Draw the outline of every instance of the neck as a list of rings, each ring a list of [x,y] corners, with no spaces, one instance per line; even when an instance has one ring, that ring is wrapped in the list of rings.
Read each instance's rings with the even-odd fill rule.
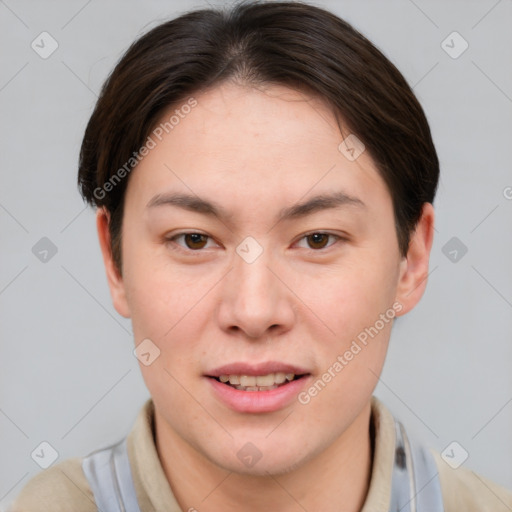
[[[325,512],[339,512],[340,508],[347,512],[359,512],[363,506],[369,485],[372,466],[372,443],[370,434],[371,404],[369,403],[345,432],[323,451],[292,470],[279,475],[257,476],[234,473],[215,465],[192,447],[167,425],[155,410],[155,433],[157,449],[164,472],[182,510],[190,511],[203,509],[209,512],[239,512],[241,505],[246,512],[260,512],[277,509],[283,512],[295,512],[307,510],[321,510]]]

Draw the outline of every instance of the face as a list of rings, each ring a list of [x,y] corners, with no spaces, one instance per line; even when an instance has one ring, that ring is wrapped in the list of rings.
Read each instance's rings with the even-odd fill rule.
[[[159,432],[192,448],[209,462],[232,472],[260,474],[284,472],[305,462],[343,438],[366,410],[384,362],[393,319],[411,309],[420,298],[428,266],[432,213],[428,209],[412,242],[408,259],[399,256],[391,196],[367,152],[352,161],[338,148],[343,139],[332,113],[322,102],[279,85],[258,89],[226,84],[195,96],[197,106],[181,110],[180,121],[154,139],[156,144],[131,173],[127,189],[122,234],[123,275],[116,275],[109,258],[105,220],[100,212],[98,223],[114,303],[119,313],[132,319],[136,346],[144,341],[151,365],[140,363],[141,372],[155,403]],[[256,465],[247,464],[247,456],[262,457]],[[179,105],[162,116],[167,121]]]

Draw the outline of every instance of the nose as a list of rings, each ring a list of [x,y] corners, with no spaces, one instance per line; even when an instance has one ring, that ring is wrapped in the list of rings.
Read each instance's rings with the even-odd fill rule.
[[[295,320],[295,310],[293,303],[294,297],[293,293],[286,285],[287,280],[276,261],[272,261],[268,251],[264,251],[255,261],[249,262],[237,254],[234,255],[233,268],[226,276],[222,283],[220,304],[218,310],[218,320],[222,329],[226,331],[243,333],[247,338],[256,339],[266,338],[270,335],[275,336],[287,331],[291,328]]]

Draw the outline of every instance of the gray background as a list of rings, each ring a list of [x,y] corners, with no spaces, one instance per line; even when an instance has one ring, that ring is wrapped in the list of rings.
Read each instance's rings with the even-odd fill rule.
[[[30,455],[44,440],[52,445],[61,459],[82,455],[119,439],[130,430],[139,409],[148,396],[134,355],[130,324],[116,313],[111,304],[95,232],[93,211],[84,207],[76,188],[77,157],[82,135],[102,82],[132,40],[158,23],[205,2],[169,1],[26,1],[0,0],[0,107],[1,111],[0,194],[0,311],[0,429],[1,435],[0,502],[4,507],[40,469]],[[512,0],[461,1],[318,1],[362,30],[399,68],[413,87],[429,118],[443,173],[436,202],[437,221],[428,288],[420,305],[395,325],[389,355],[376,395],[414,432],[440,451],[455,440],[470,454],[464,465],[501,484],[512,488],[512,233],[512,142]],[[60,46],[44,60],[30,46],[43,30],[49,32]],[[456,30],[470,45],[456,60],[447,54],[441,43]],[[58,252],[43,263],[31,250],[42,237],[49,237]],[[460,39],[448,40],[452,53],[462,48]],[[447,245],[454,236],[459,247]],[[460,243],[469,250],[461,257]],[[457,248],[457,261],[448,253]]]

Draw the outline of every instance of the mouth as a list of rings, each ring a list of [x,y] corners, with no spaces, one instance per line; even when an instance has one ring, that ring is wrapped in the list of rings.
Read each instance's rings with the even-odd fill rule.
[[[296,399],[301,390],[307,385],[313,375],[305,368],[278,361],[267,361],[258,363],[240,362],[229,363],[208,372],[205,376],[210,383],[213,396],[228,407],[240,413],[265,413],[277,411],[292,404]]]
[[[226,374],[222,374],[218,376],[207,376],[215,380],[220,383],[240,391],[253,392],[261,392],[270,391],[287,385],[292,382],[303,378],[309,375],[308,373],[299,374],[278,372],[262,375]]]

